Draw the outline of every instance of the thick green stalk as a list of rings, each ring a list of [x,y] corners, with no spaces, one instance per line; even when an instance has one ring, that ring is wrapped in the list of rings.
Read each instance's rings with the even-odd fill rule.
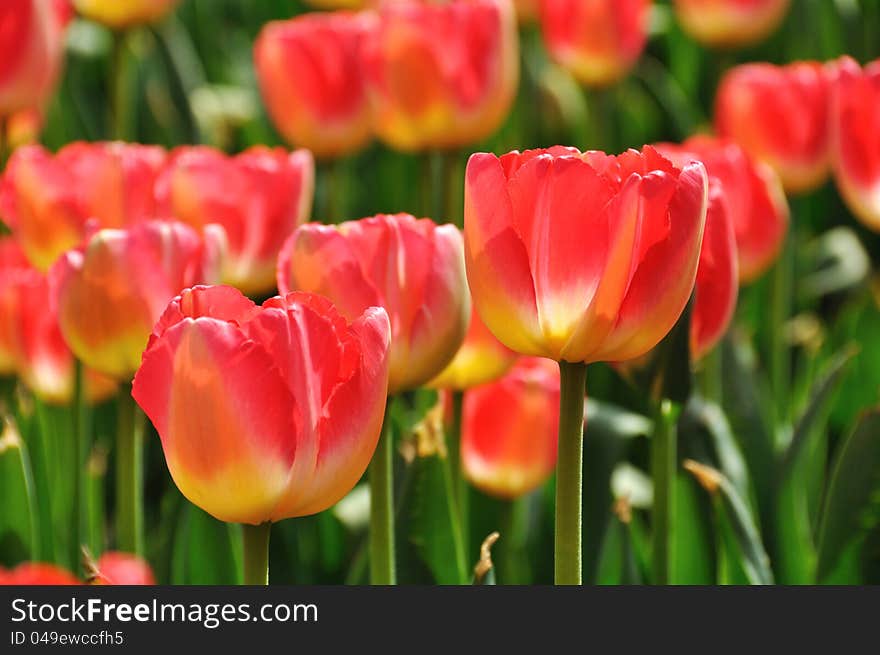
[[[243,553],[243,581],[245,585],[259,585],[264,586],[268,585],[269,575],[269,544],[271,528],[271,522],[267,522],[257,525],[242,524]]]
[[[450,451],[442,460],[444,487],[449,513],[449,517],[459,584],[466,584],[468,577],[465,550],[465,542],[463,537],[462,520],[457,494],[456,479],[452,469],[457,468],[458,462],[452,458],[452,454]]]
[[[579,585],[582,581],[582,511],[583,457],[583,422],[586,374],[586,364],[560,362],[561,389],[556,490],[555,553],[555,583],[559,585]]]
[[[673,494],[676,470],[677,454],[677,443],[676,424],[678,409],[674,403],[665,399],[660,401],[656,414],[651,446],[652,475],[654,493],[652,523],[652,549],[654,584],[669,584],[672,578],[671,569],[673,558],[673,539],[672,535],[675,525]]]
[[[793,235],[789,233],[771,275],[770,286],[770,324],[768,328],[768,356],[770,380],[772,389],[777,427],[787,422],[790,402],[790,355],[785,331],[792,309],[792,281],[794,256]]]
[[[702,357],[702,369],[699,376],[700,388],[703,397],[707,400],[719,403],[722,397],[723,369],[721,346],[720,342]]]
[[[369,480],[371,496],[370,509],[370,582],[375,585],[396,585],[393,492],[393,438],[390,411],[393,400],[390,396],[387,401],[381,434],[370,467]]]
[[[130,386],[124,386],[119,395],[117,404],[118,418],[118,429],[116,447],[116,517],[117,545],[120,550],[142,555],[144,551],[143,546],[143,438],[144,416],[131,396]]]
[[[110,82],[109,86],[110,96],[110,137],[115,140],[126,140],[128,136],[128,82],[127,78],[128,72],[126,46],[127,32],[121,31],[113,34],[113,46],[110,65]]]
[[[84,439],[84,391],[83,368],[80,360],[74,359],[74,389],[71,408],[71,433],[73,458],[71,464],[71,489],[73,496],[72,500],[71,525],[71,560],[79,569],[80,551],[81,547],[84,542],[82,504],[83,506],[83,481],[82,472],[84,465],[84,455],[83,451]]]
[[[452,419],[449,429],[449,437],[447,441],[449,458],[453,480],[454,499],[457,505],[461,528],[462,540],[467,552],[470,542],[470,522],[469,485],[462,473],[461,456],[461,428],[464,393],[460,391],[452,391]]]

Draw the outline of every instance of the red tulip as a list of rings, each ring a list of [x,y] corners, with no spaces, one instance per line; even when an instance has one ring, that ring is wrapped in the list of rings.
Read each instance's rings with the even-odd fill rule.
[[[454,358],[438,376],[431,380],[428,386],[438,389],[445,389],[461,391],[491,382],[504,375],[519,357],[495,338],[482,321],[476,311],[472,311],[469,326],[464,340]]]
[[[283,247],[278,264],[278,288],[282,294],[295,290],[318,293],[331,299],[348,320],[353,320],[370,306],[383,306],[390,316],[392,339],[389,393],[418,387],[439,374],[452,359],[464,339],[470,314],[470,305],[466,283],[460,230],[451,225],[437,226],[429,219],[418,220],[408,214],[382,215],[332,226],[309,224],[300,227]]]
[[[545,44],[554,60],[569,71],[582,83],[589,86],[606,86],[624,77],[643,52],[647,38],[648,16],[651,0],[540,0],[541,25]]]
[[[704,163],[710,176],[715,177],[723,184],[725,197],[735,234],[740,282],[747,283],[757,279],[775,262],[785,240],[789,219],[788,203],[777,175],[767,165],[753,160],[735,143],[721,139],[701,135],[692,137],[683,143],[680,148],[666,144],[659,146],[664,154],[684,153]]]
[[[0,376],[13,374],[15,370],[16,339],[13,318],[17,312],[17,283],[27,272],[30,267],[23,253],[15,240],[8,236],[0,238]]]
[[[118,143],[73,143],[61,149],[54,157],[40,146],[29,146],[18,149],[10,159],[0,187],[0,214],[16,235],[30,261],[41,270],[47,270],[60,254],[80,243],[85,235],[87,221],[94,219],[99,227],[120,227],[155,217],[154,183],[165,160],[165,151],[158,147]]]
[[[829,78],[822,64],[814,62],[799,62],[780,67],[764,63],[745,64],[731,69],[721,81],[716,98],[715,123],[719,134],[736,142],[753,157],[770,165],[779,175],[786,190],[791,193],[807,192],[823,184],[829,172]]]
[[[152,571],[148,563],[140,557],[127,553],[112,551],[103,554],[95,565],[95,569],[92,573],[91,583],[105,585],[156,585],[155,579]]]
[[[51,273],[54,299],[57,303],[61,330],[68,345],[85,364],[117,379],[128,380],[138,367],[152,328],[169,301],[184,288],[200,282],[216,280],[219,263],[219,235],[212,229],[206,229],[204,239],[190,227],[180,223],[146,222],[125,230],[107,229],[98,231],[81,247],[67,252],[53,267]]]
[[[276,128],[290,143],[310,149],[317,157],[334,157],[357,151],[370,140],[370,117],[364,80],[361,71],[360,51],[366,35],[374,24],[374,17],[367,14],[337,12],[330,14],[307,14],[290,20],[270,23],[263,28],[254,46],[254,63],[263,98]]]
[[[414,2],[384,4],[379,11],[379,25],[368,37],[364,50],[365,70],[374,112],[374,125],[377,135],[394,148],[409,151],[433,148],[450,148],[471,144],[492,135],[507,116],[515,95],[518,82],[518,41],[513,8],[509,0],[454,0],[445,4]]]
[[[122,29],[131,27],[135,25],[155,22],[162,18],[172,10],[179,0],[73,0],[77,10],[83,15],[114,29]]]
[[[0,117],[10,115],[18,111],[41,107],[47,102],[59,75],[64,55],[64,30],[67,20],[66,3],[47,0],[4,0],[0,5]]]
[[[685,32],[701,43],[711,46],[736,47],[749,45],[759,42],[776,30],[789,9],[790,0],[673,0],[676,14]]]
[[[852,58],[846,57],[835,63],[836,76],[832,98],[832,150],[836,184],[852,212],[867,226],[876,231],[880,231],[880,59],[870,63],[863,70]]]
[[[640,152],[631,150],[617,157],[558,146],[547,150],[515,151],[500,158],[483,152],[472,155],[467,166],[465,189],[465,253],[469,283],[477,311],[495,337],[516,352],[572,362],[619,361],[637,357],[654,347],[674,325],[689,299],[695,279],[707,207],[708,182],[704,166],[696,161],[679,170],[648,145]]]
[[[68,586],[82,584],[74,576],[65,570],[48,563],[25,562],[12,569],[5,570],[0,565],[0,585],[19,585],[30,586],[63,585]]]
[[[560,382],[559,369],[553,361],[539,358],[525,358],[520,360],[508,374],[495,382],[468,390],[464,396],[462,421],[461,462],[465,476],[479,489],[490,495],[511,499],[524,495],[544,483],[552,475],[557,459],[557,435],[559,420]]]
[[[157,199],[163,213],[199,229],[210,223],[219,223],[226,231],[228,247],[222,278],[223,282],[237,287],[248,294],[264,294],[274,288],[277,256],[285,240],[310,215],[314,184],[314,163],[311,155],[306,149],[288,153],[282,149],[269,149],[258,145],[232,158],[206,146],[183,147],[172,153],[171,162],[157,183]]]
[[[380,308],[370,308],[350,324],[324,297],[295,293],[270,299],[259,308],[232,287],[194,287],[173,300],[156,326],[133,384],[133,396],[153,422],[160,436],[170,474],[185,497],[220,520],[256,524],[320,512],[341,499],[362,476],[377,444],[384,412],[390,337],[388,315]]]

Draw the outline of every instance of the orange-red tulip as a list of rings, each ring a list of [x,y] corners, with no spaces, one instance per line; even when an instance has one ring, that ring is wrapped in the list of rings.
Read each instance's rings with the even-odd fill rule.
[[[736,47],[757,43],[771,34],[779,25],[789,9],[790,0],[674,0],[675,11],[684,31],[698,41],[709,46]]]
[[[10,159],[0,187],[0,215],[13,231],[31,262],[41,270],[47,270],[62,253],[80,243],[86,232],[86,223],[92,219],[101,227],[120,227],[155,217],[154,184],[166,157],[164,150],[158,147],[118,143],[73,143],[63,148],[54,156],[40,146],[19,147]]]
[[[722,78],[716,98],[715,121],[717,133],[738,143],[753,157],[770,165],[779,175],[786,190],[791,193],[807,192],[819,186],[826,180],[829,170],[829,115],[830,79],[823,65],[816,62],[798,62],[781,67],[765,63],[750,63],[733,68]]]
[[[540,0],[541,26],[546,47],[555,61],[568,70],[583,84],[590,86],[604,86],[617,81],[625,76],[643,52],[647,40],[648,14],[651,4],[650,0]]]
[[[256,524],[320,512],[341,499],[362,476],[376,448],[384,413],[391,329],[384,309],[371,307],[350,323],[323,297],[298,292],[273,298],[258,307],[232,287],[197,287],[184,292],[171,303],[156,326],[133,385],[133,396],[157,428],[171,475],[185,497],[220,520]]]
[[[29,586],[62,585],[68,586],[82,584],[71,573],[52,564],[32,562],[25,562],[12,569],[7,570],[0,566],[0,585],[22,585]]]
[[[18,296],[16,288],[19,280],[28,275],[27,271],[30,267],[23,253],[15,240],[10,237],[0,237],[0,375],[7,375],[14,374],[16,369],[16,332],[12,318],[17,314]]]
[[[518,82],[518,40],[514,11],[510,0],[455,0],[445,4],[410,2],[385,4],[379,9],[379,26],[369,34],[364,50],[365,69],[374,113],[374,128],[379,137],[394,148],[407,151],[434,148],[450,148],[471,144],[487,137],[497,130],[507,115],[515,95]]]
[[[274,289],[277,256],[284,242],[296,227],[309,218],[314,187],[314,162],[311,154],[304,149],[289,153],[280,148],[274,149],[258,146],[232,157],[207,146],[183,147],[172,153],[171,162],[159,179],[156,190],[161,213],[200,229],[211,223],[220,224],[226,231],[228,246],[221,279],[225,283],[236,287],[248,294],[264,294]]]
[[[95,564],[91,582],[95,584],[108,585],[156,585],[155,579],[152,571],[148,563],[140,557],[127,553],[115,551],[111,551],[103,554]]]
[[[115,29],[123,29],[136,25],[154,22],[162,18],[172,10],[179,0],[73,0],[76,8],[83,16]]]
[[[64,53],[64,30],[69,14],[64,3],[53,0],[4,0],[0,5],[0,117],[8,116],[18,111],[44,106],[53,90],[60,71]]]
[[[679,170],[648,145],[640,152],[631,150],[617,157],[558,146],[547,150],[515,151],[500,158],[483,152],[472,155],[467,166],[465,189],[465,251],[468,279],[477,311],[495,337],[516,352],[572,362],[619,361],[637,357],[654,347],[674,325],[690,297],[696,274],[708,202],[708,181],[704,166],[696,161]]]
[[[880,231],[880,60],[870,63],[863,69],[851,58],[846,57],[835,64],[835,79],[832,104],[832,154],[836,184],[851,211],[867,226],[876,231]]]
[[[546,481],[553,472],[557,458],[557,436],[559,420],[560,378],[558,366],[550,360],[538,358],[522,358],[503,379],[468,390],[464,395],[461,440],[461,465],[468,480],[485,493],[502,498],[513,499],[531,491]]]
[[[382,215],[332,226],[309,224],[300,227],[283,247],[278,264],[278,288],[282,294],[296,289],[329,297],[348,320],[353,320],[370,306],[383,306],[391,320],[392,342],[389,387],[390,393],[419,387],[439,374],[452,359],[462,343],[467,329],[471,308],[466,284],[461,232],[453,225],[438,226],[429,219],[418,220],[409,214]]]
[[[212,227],[206,228],[204,238],[186,224],[169,222],[144,222],[126,230],[104,229],[97,232],[81,247],[67,252],[53,267],[50,274],[62,332],[67,343],[80,360],[99,371],[126,382],[138,367],[152,328],[168,303],[183,289],[198,283],[215,281],[219,273],[222,238]]]
[[[293,145],[309,148],[317,157],[335,157],[356,151],[368,143],[371,135],[369,108],[364,80],[361,70],[361,48],[367,33],[372,29],[375,19],[372,15],[338,12],[327,14],[316,13],[304,15],[290,20],[269,23],[263,28],[254,46],[254,61],[260,88],[270,116],[281,135]]]
[[[464,341],[453,359],[440,374],[427,385],[433,388],[461,391],[491,382],[502,376],[513,366],[518,356],[495,338],[482,321],[476,311],[472,311],[469,326]]]
[[[660,146],[662,153],[671,147],[674,152],[684,152],[704,163],[710,176],[718,178],[724,187],[724,194],[735,233],[740,283],[747,283],[757,279],[775,262],[785,240],[789,219],[789,206],[778,177],[770,167],[749,157],[735,142],[699,134],[685,141],[680,148],[666,144]]]
[[[6,127],[6,138],[10,150],[14,150],[20,146],[32,144],[38,141],[43,125],[43,117],[40,111],[33,109],[26,109],[16,112],[9,116]]]

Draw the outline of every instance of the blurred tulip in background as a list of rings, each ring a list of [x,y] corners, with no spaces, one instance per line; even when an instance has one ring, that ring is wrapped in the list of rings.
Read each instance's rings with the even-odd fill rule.
[[[698,41],[709,46],[730,48],[750,45],[761,41],[777,29],[789,8],[792,0],[673,0],[677,18],[685,32]]]
[[[175,7],[180,0],[73,0],[75,7],[79,13],[88,18],[114,29],[123,29],[142,24],[151,23],[161,19]]]

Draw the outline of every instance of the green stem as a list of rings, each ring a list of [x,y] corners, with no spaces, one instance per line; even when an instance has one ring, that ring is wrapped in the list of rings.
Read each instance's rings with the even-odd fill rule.
[[[457,150],[449,150],[442,153],[443,162],[442,178],[442,206],[439,213],[434,217],[437,222],[449,222],[461,227],[463,223],[463,195],[460,184],[463,179],[461,168],[461,153]]]
[[[582,521],[583,425],[586,373],[586,364],[569,362],[559,362],[561,385],[556,489],[555,550],[555,582],[559,585],[579,585],[582,581]]]
[[[675,524],[673,493],[677,459],[677,443],[676,424],[678,409],[676,405],[669,400],[664,399],[660,401],[656,414],[651,446],[653,489],[652,548],[654,583],[664,585],[671,583],[671,564],[673,559],[672,536]]]
[[[371,496],[370,511],[370,580],[373,585],[396,585],[393,490],[393,438],[390,411],[393,400],[390,396],[387,401],[381,434],[370,467],[369,480]]]
[[[320,212],[316,217],[319,222],[327,224],[335,224],[344,219],[347,210],[345,189],[346,177],[344,168],[344,160],[340,158],[335,158],[319,162],[318,167],[318,173],[322,178],[322,192]]]
[[[113,140],[126,140],[127,136],[128,101],[126,47],[126,32],[114,32],[110,75],[110,99],[111,103],[110,120],[110,135]]]
[[[0,171],[4,168],[10,152],[9,153],[10,148],[8,130],[9,123],[8,116],[4,115],[0,115]]]
[[[84,464],[83,446],[84,442],[84,390],[83,367],[80,361],[75,358],[74,363],[73,381],[74,383],[71,410],[71,435],[73,456],[71,474],[72,507],[71,518],[71,561],[75,563],[75,568],[79,570],[80,552],[83,541],[82,517],[83,485],[82,471]]]
[[[498,568],[498,575],[500,583],[507,585],[527,584],[525,561],[523,555],[525,532],[528,516],[528,496],[514,499],[502,501],[500,522],[501,528],[501,538],[497,547],[499,561]]]
[[[452,420],[449,427],[448,450],[448,456],[451,463],[451,469],[453,476],[453,482],[454,498],[458,506],[458,513],[460,520],[462,539],[467,552],[470,542],[470,522],[469,485],[462,473],[461,456],[461,429],[464,393],[460,391],[452,391]]]
[[[85,505],[86,509],[85,528],[86,542],[91,553],[97,555],[103,552],[105,547],[104,536],[105,509],[104,502],[104,484],[107,464],[105,450],[100,446],[95,446],[89,454],[86,465],[85,496]]]
[[[770,292],[770,321],[768,337],[768,354],[770,381],[773,394],[777,427],[785,423],[788,417],[790,394],[790,355],[784,331],[792,309],[792,282],[794,249],[792,234],[788,234],[781,253],[772,272]]]
[[[116,512],[117,544],[120,550],[142,555],[143,551],[143,437],[144,417],[131,396],[130,387],[126,386],[122,389],[118,399],[118,430],[116,448]]]
[[[705,399],[717,403],[721,401],[722,395],[723,367],[721,348],[721,343],[719,343],[703,356],[702,363],[702,368],[700,376],[700,385],[702,394]]]
[[[458,501],[456,483],[453,468],[457,468],[457,460],[453,460],[451,452],[442,458],[442,464],[445,494],[447,498],[447,504],[452,535],[459,584],[466,584],[468,578],[462,524],[463,523],[460,510],[460,505]]]
[[[271,527],[271,522],[267,522],[257,525],[242,524],[243,555],[243,581],[245,585],[256,585],[267,586],[269,579],[269,546]]]

